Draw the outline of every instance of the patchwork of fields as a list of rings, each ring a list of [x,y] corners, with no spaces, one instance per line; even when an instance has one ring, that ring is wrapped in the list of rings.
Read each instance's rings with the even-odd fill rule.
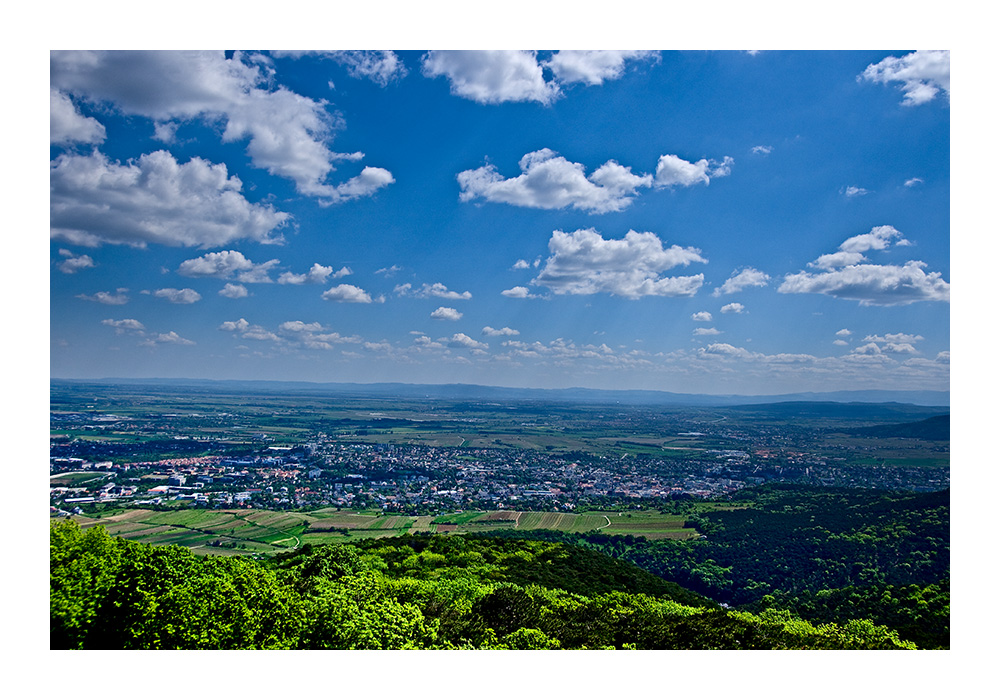
[[[554,530],[568,532],[584,532],[596,530],[615,535],[630,535],[652,539],[687,539],[699,536],[696,530],[684,527],[685,517],[648,511],[575,513],[503,511],[464,511],[436,516],[410,516],[329,508],[305,513],[297,513],[247,509],[158,511],[139,509],[125,510],[97,518],[73,516],[84,529],[102,524],[110,534],[151,544],[175,544],[189,548],[197,554],[226,555],[287,551],[307,543],[324,544],[379,537],[390,537],[419,532],[450,533],[480,533],[498,530]]]

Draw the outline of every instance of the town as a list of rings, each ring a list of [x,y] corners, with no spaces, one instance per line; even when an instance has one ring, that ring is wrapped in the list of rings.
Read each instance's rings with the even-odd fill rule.
[[[613,416],[596,408],[570,414],[565,407],[545,407],[559,415],[549,421],[521,415],[504,420],[521,428],[500,430],[500,422],[476,417],[471,431],[455,445],[438,444],[452,438],[453,420],[423,433],[406,432],[415,424],[370,410],[363,421],[317,421],[325,429],[317,430],[306,414],[293,433],[275,429],[275,422],[297,412],[262,402],[254,412],[188,412],[53,410],[50,449],[50,504],[53,515],[89,513],[108,507],[264,508],[274,510],[301,510],[334,507],[423,515],[466,509],[558,510],[661,508],[693,499],[723,499],[745,487],[775,481],[826,486],[856,486],[887,489],[938,490],[949,487],[947,444],[909,440],[908,451],[920,455],[910,460],[885,457],[901,449],[894,443],[853,439],[840,433],[830,436],[792,421],[736,421],[617,407]],[[563,440],[533,447],[511,445],[545,429]],[[577,439],[599,419],[621,438]]]

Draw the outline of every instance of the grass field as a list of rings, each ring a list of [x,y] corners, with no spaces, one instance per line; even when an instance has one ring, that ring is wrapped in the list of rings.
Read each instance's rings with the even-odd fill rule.
[[[99,518],[72,516],[84,529],[102,524],[112,535],[152,544],[175,544],[190,548],[198,554],[227,555],[246,553],[274,553],[307,544],[323,544],[424,532],[449,533],[480,533],[498,530],[534,530],[545,529],[578,533],[596,530],[615,535],[630,535],[652,539],[686,539],[699,536],[695,530],[684,527],[685,517],[645,511],[572,513],[503,511],[465,511],[437,516],[409,516],[376,512],[344,511],[329,508],[306,513],[243,509],[223,510],[188,509],[171,511],[127,510]]]

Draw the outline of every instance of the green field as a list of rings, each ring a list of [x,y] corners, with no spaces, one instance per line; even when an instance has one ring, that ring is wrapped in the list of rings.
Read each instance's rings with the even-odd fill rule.
[[[226,555],[253,553],[274,553],[307,544],[324,544],[424,532],[451,533],[480,533],[498,530],[553,530],[576,533],[598,530],[612,535],[630,535],[652,539],[687,539],[699,536],[696,530],[684,527],[685,517],[649,511],[575,513],[503,511],[464,511],[436,516],[410,516],[327,508],[307,513],[244,509],[218,510],[189,509],[166,511],[134,509],[100,517],[72,516],[84,529],[101,524],[113,535],[152,544],[175,544],[189,548],[199,554]]]

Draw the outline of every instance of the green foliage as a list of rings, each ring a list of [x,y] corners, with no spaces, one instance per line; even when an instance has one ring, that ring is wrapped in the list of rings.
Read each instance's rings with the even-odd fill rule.
[[[557,542],[430,536],[369,540],[353,545],[306,547],[267,562],[238,558],[199,558],[178,547],[153,547],[110,537],[99,527],[83,533],[74,523],[64,522],[51,527],[51,624],[53,648],[236,649],[274,648],[345,649],[674,649],[914,648],[912,643],[901,642],[894,631],[864,619],[815,626],[786,611],[739,612],[673,600],[670,587],[657,589],[647,574],[597,553]]]

